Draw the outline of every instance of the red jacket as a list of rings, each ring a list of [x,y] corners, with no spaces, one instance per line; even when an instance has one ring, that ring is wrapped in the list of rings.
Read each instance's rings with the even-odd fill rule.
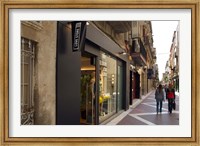
[[[167,89],[167,98],[170,99],[175,98],[175,93],[174,89]]]

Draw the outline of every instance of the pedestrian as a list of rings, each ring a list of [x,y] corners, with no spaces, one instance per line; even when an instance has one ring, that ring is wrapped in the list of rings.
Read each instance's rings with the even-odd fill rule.
[[[162,90],[163,90],[164,98],[164,102],[166,98],[166,86],[165,84]]]
[[[162,106],[164,99],[164,95],[161,83],[157,88],[155,92],[156,106],[157,115],[160,110],[160,113],[162,113]]]
[[[172,84],[169,84],[168,88],[166,92],[166,94],[168,101],[168,109],[169,113],[172,113],[173,104],[175,101],[175,91],[173,87],[172,88]]]

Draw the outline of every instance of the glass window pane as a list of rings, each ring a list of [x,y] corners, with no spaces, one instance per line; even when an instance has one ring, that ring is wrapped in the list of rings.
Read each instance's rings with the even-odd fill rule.
[[[123,102],[122,104],[123,100],[123,70],[122,66],[118,66],[118,111],[122,110],[123,108]]]
[[[24,64],[23,69],[24,67],[24,72],[23,70],[24,74],[24,76],[23,79],[24,77],[23,82],[25,83],[29,83],[30,81],[30,73],[29,64]]]
[[[24,88],[24,93],[23,91],[24,95],[24,102],[23,102],[25,106],[26,104],[26,107],[29,107],[29,103],[30,93],[30,89],[29,85],[24,85],[23,90]]]
[[[104,120],[108,117],[116,113],[116,74],[117,70],[116,68],[117,62],[115,59],[108,55],[102,52],[101,51],[100,69],[100,80],[99,85],[100,83],[100,87],[99,108],[99,118],[100,122]]]

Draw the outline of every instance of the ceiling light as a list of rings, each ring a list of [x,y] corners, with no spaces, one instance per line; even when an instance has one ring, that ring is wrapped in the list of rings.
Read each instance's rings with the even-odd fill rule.
[[[124,52],[119,52],[120,55],[126,55],[128,53]]]

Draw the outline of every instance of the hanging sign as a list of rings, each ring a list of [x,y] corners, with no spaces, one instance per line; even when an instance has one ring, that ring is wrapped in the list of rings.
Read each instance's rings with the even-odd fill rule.
[[[84,21],[76,21],[72,22],[72,49],[73,53],[75,51],[81,51],[84,47],[85,43],[84,45],[86,34],[86,22]]]

